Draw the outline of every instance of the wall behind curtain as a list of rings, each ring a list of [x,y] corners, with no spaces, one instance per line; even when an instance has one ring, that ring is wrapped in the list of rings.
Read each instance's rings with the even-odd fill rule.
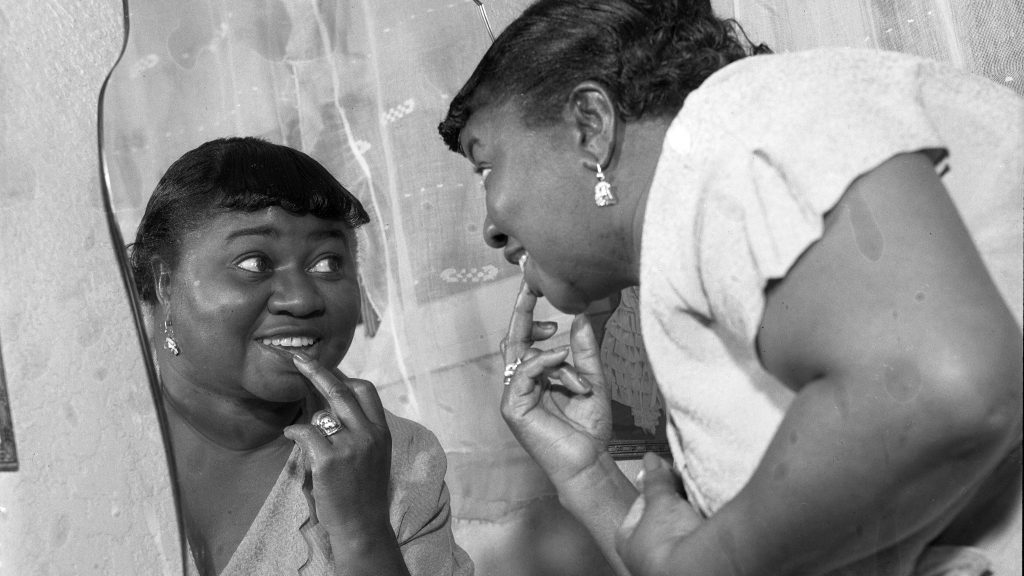
[[[120,0],[81,0],[73,3],[32,0],[0,0],[0,337],[19,463],[17,472],[0,472],[0,575],[180,575],[179,548],[165,458],[136,335],[106,227],[98,174],[96,103],[102,81],[116,59],[122,40]]]
[[[1017,0],[982,0],[969,2],[954,0],[710,0],[718,15],[737,19],[753,41],[766,43],[777,52],[796,50],[825,46],[840,46],[874,48],[910,53],[950,63],[960,68],[987,77],[1024,95],[1024,4]]]

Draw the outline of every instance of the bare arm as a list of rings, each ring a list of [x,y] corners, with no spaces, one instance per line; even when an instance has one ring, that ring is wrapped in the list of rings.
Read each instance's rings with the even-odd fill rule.
[[[919,548],[936,536],[1001,459],[1021,438],[1022,339],[1020,331],[993,284],[930,161],[921,154],[899,155],[856,181],[827,219],[826,235],[803,255],[786,277],[769,292],[758,344],[764,366],[798,393],[754,475],[738,496],[687,538],[677,540],[664,567],[674,574],[818,574],[857,561],[896,544]]]

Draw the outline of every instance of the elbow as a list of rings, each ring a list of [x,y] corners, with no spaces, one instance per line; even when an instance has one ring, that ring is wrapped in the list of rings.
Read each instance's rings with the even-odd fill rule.
[[[946,448],[976,457],[1002,455],[1008,448],[1020,442],[1022,431],[1022,336],[1014,323],[1012,330],[1005,330],[958,346],[955,352],[934,355],[922,362],[921,375],[931,391],[926,400],[928,412],[935,417],[945,439],[951,443]]]

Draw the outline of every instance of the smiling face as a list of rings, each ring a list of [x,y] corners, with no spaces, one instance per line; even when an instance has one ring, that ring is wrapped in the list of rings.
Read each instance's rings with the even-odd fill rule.
[[[353,233],[345,224],[308,215],[295,216],[276,206],[254,212],[232,211],[220,213],[183,239],[180,261],[162,286],[163,306],[173,323],[174,337],[183,353],[179,356],[162,355],[161,377],[210,393],[250,400],[291,403],[308,395],[307,380],[298,373],[291,360],[292,352],[301,351],[328,368],[336,366],[348,350],[359,316],[360,304]]]
[[[462,149],[482,177],[486,193],[487,217],[484,224],[485,243],[501,250],[509,262],[518,264],[525,253],[524,276],[534,292],[547,298],[553,306],[567,313],[580,313],[591,302],[605,297],[628,285],[622,278],[622,271],[629,258],[616,217],[623,214],[597,207],[592,199],[596,173],[586,165],[594,162],[579,145],[579,132],[568,122],[537,128],[524,125],[516,108],[510,105],[475,110],[461,133]]]

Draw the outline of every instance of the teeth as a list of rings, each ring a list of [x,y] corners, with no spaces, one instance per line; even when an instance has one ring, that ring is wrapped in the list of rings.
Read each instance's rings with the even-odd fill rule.
[[[522,272],[525,272],[525,266],[527,261],[529,257],[528,253],[524,252],[518,259],[518,264]]]
[[[281,347],[304,347],[313,345],[316,341],[316,338],[304,337],[276,337],[274,338],[264,338],[260,341],[265,345],[271,345]]]

